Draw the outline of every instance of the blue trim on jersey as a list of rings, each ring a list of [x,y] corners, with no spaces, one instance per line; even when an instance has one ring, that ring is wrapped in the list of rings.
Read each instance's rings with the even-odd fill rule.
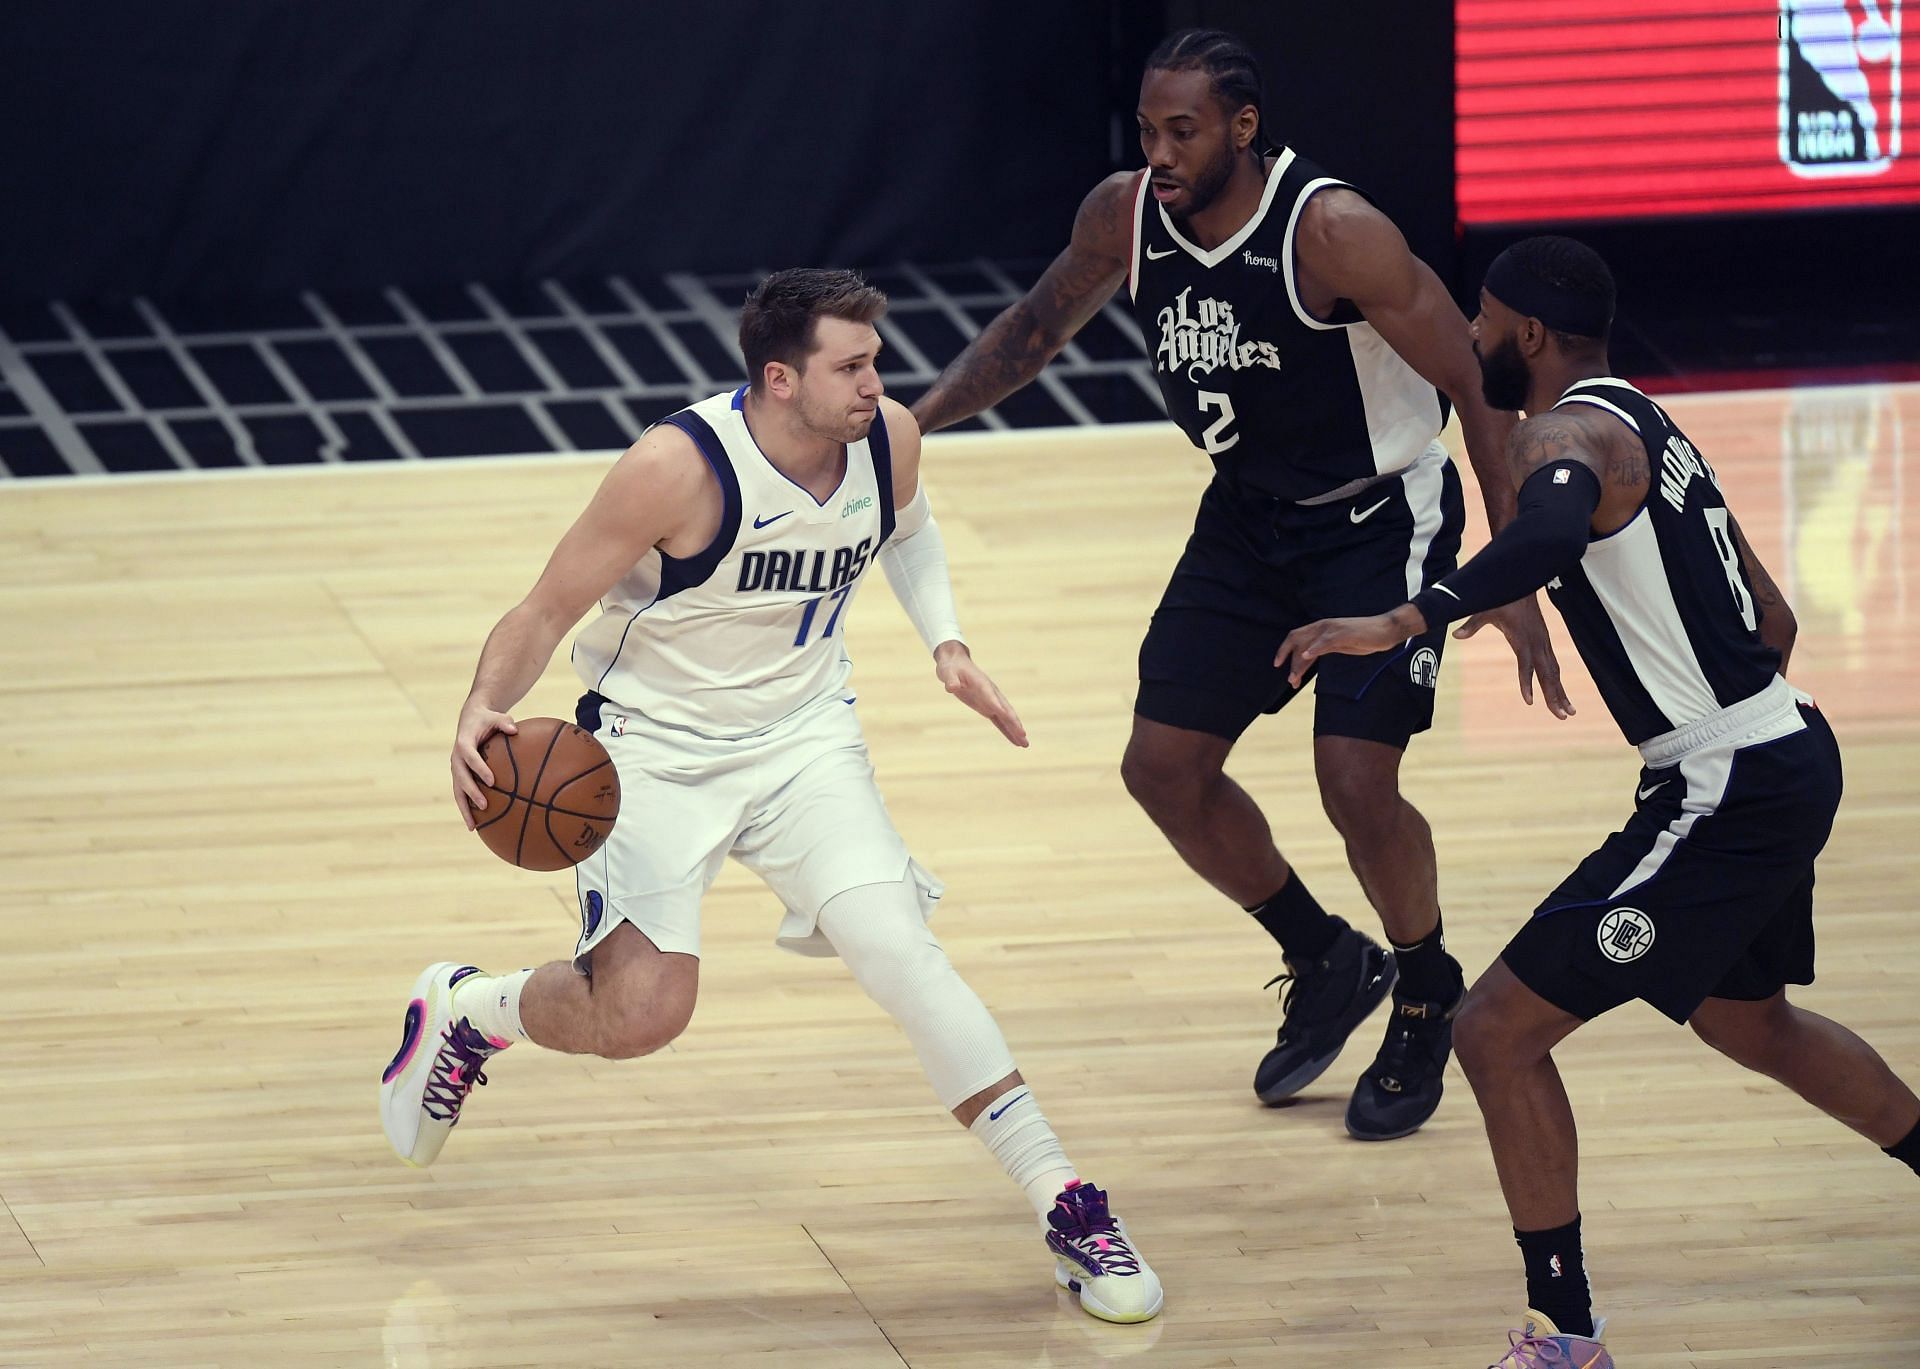
[[[674,558],[661,549],[661,579],[651,600],[632,613],[613,654],[595,683],[596,690],[603,685],[620,659],[634,623],[646,611],[674,593],[700,585],[710,578],[737,539],[742,513],[742,499],[737,476],[716,433],[702,417],[687,408],[660,421],[676,427],[692,439],[717,478],[723,497],[722,520],[713,540],[701,553],[691,558]]]
[[[710,578],[737,540],[742,514],[742,497],[737,475],[720,439],[705,419],[689,408],[661,420],[678,428],[693,440],[715,475],[723,495],[723,514],[719,528],[710,544],[695,557],[681,559],[661,551],[662,569],[660,587],[654,599],[656,603],[686,589],[700,585]]]
[[[876,405],[874,420],[867,438],[868,450],[876,477],[876,492],[880,507],[880,534],[874,548],[876,555],[895,531],[896,521],[895,497],[890,441],[882,410]]]
[[[744,385],[734,392],[731,402],[732,408],[741,413],[743,427],[761,457],[774,472],[812,500],[817,508],[826,508],[837,499],[846,486],[846,469],[832,492],[824,499],[814,496],[808,488],[794,480],[767,455],[746,421],[744,410],[744,398],[750,386]],[[876,408],[876,422],[879,412]]]

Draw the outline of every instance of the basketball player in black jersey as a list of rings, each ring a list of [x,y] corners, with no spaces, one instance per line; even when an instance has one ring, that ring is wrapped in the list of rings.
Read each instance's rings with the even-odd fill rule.
[[[1143,642],[1133,732],[1121,767],[1128,789],[1194,870],[1249,911],[1280,944],[1290,980],[1278,1039],[1256,1070],[1257,1096],[1271,1104],[1292,1096],[1325,1071],[1360,1022],[1393,990],[1396,1008],[1381,1050],[1356,1087],[1346,1115],[1350,1134],[1369,1141],[1408,1135],[1438,1107],[1454,1011],[1465,991],[1458,964],[1444,950],[1431,831],[1398,790],[1400,760],[1411,735],[1430,727],[1443,639],[1436,631],[1362,659],[1331,661],[1316,680],[1314,762],[1320,797],[1396,950],[1393,956],[1320,906],[1278,850],[1261,809],[1222,769],[1242,731],[1297,692],[1272,662],[1289,629],[1322,616],[1386,611],[1454,566],[1463,514],[1458,476],[1437,439],[1449,399],[1457,407],[1493,528],[1512,517],[1514,494],[1500,454],[1512,420],[1483,404],[1465,319],[1434,275],[1365,196],[1261,137],[1260,74],[1246,46],[1224,32],[1187,30],[1164,41],[1148,59],[1137,112],[1147,170],[1112,175],[1083,201],[1068,246],[1025,297],[992,322],[912,409],[927,432],[985,409],[1030,380],[1124,283],[1150,348],[1168,414],[1216,464],[1191,537]],[[1569,712],[1538,610],[1530,600],[1491,616],[1514,645],[1528,702],[1536,673],[1549,708]]]
[[[1735,1061],[1777,1080],[1920,1172],[1920,1101],[1869,1045],[1843,1026],[1789,1003],[1784,986],[1812,982],[1814,862],[1833,824],[1841,792],[1841,753],[1822,715],[1782,677],[1797,632],[1794,617],[1729,511],[1712,468],[1660,406],[1609,372],[1606,340],[1615,298],[1611,274],[1593,251],[1567,238],[1531,238],[1508,249],[1489,269],[1474,330],[1488,402],[1532,415],[1515,430],[1509,454],[1520,489],[1518,516],[1470,561],[1387,615],[1316,623],[1291,633],[1278,656],[1294,677],[1332,652],[1370,652],[1546,586],[1618,724],[1643,757],[1633,816],[1553,892],[1477,983],[1455,1025],[1455,1043],[1481,1108],[1527,1272],[1530,1312],[1509,1362],[1543,1363],[1542,1342],[1557,1343],[1571,1365],[1610,1366],[1594,1323],[1580,1243],[1574,1120],[1550,1051],[1583,1023],[1631,999],[1643,999]]]

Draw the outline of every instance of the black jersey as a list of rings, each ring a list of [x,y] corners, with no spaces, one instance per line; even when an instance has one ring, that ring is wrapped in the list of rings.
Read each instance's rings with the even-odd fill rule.
[[[1414,465],[1446,421],[1442,399],[1345,300],[1326,320],[1310,315],[1298,298],[1295,235],[1301,214],[1312,195],[1341,183],[1287,149],[1270,165],[1264,198],[1247,224],[1211,251],[1196,246],[1149,193],[1149,176],[1143,175],[1136,193],[1134,255],[1129,281],[1135,314],[1154,358],[1156,376],[1169,415],[1227,478],[1252,490],[1292,500],[1308,499]]]
[[[1556,406],[1576,404],[1602,408],[1636,432],[1650,461],[1650,487],[1643,506],[1629,523],[1614,533],[1590,541],[1578,566],[1546,587],[1607,705],[1629,741],[1638,744],[1749,698],[1774,682],[1780,656],[1760,639],[1751,581],[1735,547],[1727,506],[1713,470],[1659,406],[1624,380],[1597,377],[1569,387]]]

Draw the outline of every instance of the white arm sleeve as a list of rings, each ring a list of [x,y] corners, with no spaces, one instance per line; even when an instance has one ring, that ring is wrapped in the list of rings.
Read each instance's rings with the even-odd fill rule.
[[[897,511],[895,531],[877,557],[895,594],[929,652],[948,640],[966,643],[960,629],[943,540],[922,484],[906,507]]]

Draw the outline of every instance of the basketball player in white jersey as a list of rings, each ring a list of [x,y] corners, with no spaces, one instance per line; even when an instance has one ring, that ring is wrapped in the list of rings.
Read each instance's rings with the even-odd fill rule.
[[[1479,1102],[1526,1269],[1530,1312],[1502,1364],[1605,1369],[1612,1364],[1593,1316],[1580,1236],[1574,1118],[1550,1051],[1587,1020],[1641,998],[1735,1061],[1776,1079],[1920,1172],[1920,1099],[1849,1029],[1789,1003],[1784,987],[1813,980],[1813,865],[1830,832],[1841,794],[1840,750],[1822,715],[1783,676],[1797,633],[1793,615],[1735,523],[1711,466],[1654,400],[1609,374],[1606,339],[1615,302],[1612,276],[1596,253],[1569,238],[1541,237],[1518,242],[1490,266],[1473,329],[1488,403],[1528,413],[1508,448],[1520,488],[1518,516],[1470,561],[1387,615],[1313,623],[1290,634],[1276,658],[1296,677],[1326,654],[1368,652],[1546,587],[1617,723],[1643,759],[1632,817],[1549,896],[1473,988],[1455,1026],[1455,1046]]]
[[[921,437],[908,412],[883,396],[876,364],[885,296],[849,271],[789,270],[773,274],[745,302],[739,336],[751,384],[695,404],[650,429],[615,465],[528,595],[488,636],[450,758],[455,800],[470,827],[492,779],[478,749],[537,679],[563,635],[597,600],[601,613],[577,638],[572,659],[587,688],[578,717],[607,747],[619,771],[625,814],[602,849],[576,868],[583,926],[572,958],[493,978],[458,962],[429,966],[414,985],[400,1049],[382,1078],[381,1103],[386,1136],[403,1159],[424,1166],[436,1158],[489,1057],[519,1041],[618,1060],[657,1052],[688,1026],[698,989],[700,901],[729,854],[760,875],[786,908],[777,941],[803,954],[836,955],[906,1032],[943,1106],[985,1143],[1041,1217],[1057,1278],[1090,1314],[1110,1321],[1145,1322],[1161,1309],[1162,1290],[1099,1189],[1080,1180],[1015,1065],[999,1029],[926,926],[941,886],[910,857],[879,796],[853,702],[843,633],[848,604],[873,565],[882,565],[949,691],[1022,747],[1026,731],[1000,691],[972,660],[958,625],[942,540],[918,477]]]
[[[1514,496],[1501,455],[1512,420],[1481,402],[1465,319],[1432,271],[1414,257],[1395,225],[1360,191],[1264,138],[1260,71],[1246,44],[1224,31],[1188,30],[1170,36],[1148,57],[1137,110],[1144,171],[1115,173],[1085,197],[1068,245],[1027,295],[989,324],[913,408],[928,432],[984,409],[1032,379],[1123,284],[1149,347],[1168,416],[1213,460],[1215,474],[1141,648],[1133,728],[1120,769],[1128,790],[1194,872],[1247,911],[1277,943],[1285,964],[1282,1026],[1254,1072],[1254,1092],[1266,1104],[1293,1098],[1332,1065],[1352,1031],[1392,993],[1393,1011],[1382,1045],[1352,1090],[1344,1124],[1357,1140],[1393,1140],[1418,1130],[1440,1105],[1453,1014],[1466,992],[1460,966],[1446,952],[1430,826],[1399,790],[1400,763],[1411,739],[1431,725],[1446,634],[1432,633],[1364,660],[1332,661],[1314,680],[1313,769],[1319,798],[1393,947],[1393,954],[1322,906],[1279,850],[1262,809],[1223,769],[1244,731],[1297,696],[1271,658],[1290,629],[1323,617],[1385,611],[1453,567],[1464,516],[1459,475],[1437,435],[1455,406],[1493,528],[1511,516]],[[1528,600],[1492,617],[1514,645],[1528,702],[1536,673],[1549,708],[1569,712],[1538,606]]]

